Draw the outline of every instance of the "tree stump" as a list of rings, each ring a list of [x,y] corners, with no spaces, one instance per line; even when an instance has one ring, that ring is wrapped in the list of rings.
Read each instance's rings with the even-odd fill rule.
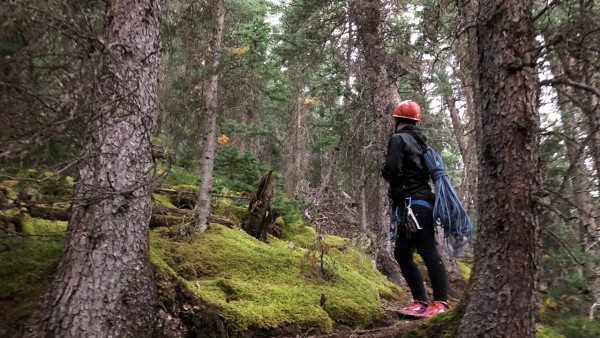
[[[250,201],[248,210],[249,212],[247,216],[242,223],[242,229],[252,236],[264,242],[266,242],[269,225],[271,217],[267,215],[271,213],[270,206],[270,201],[273,194],[273,190],[269,188],[270,181],[272,176],[272,170],[267,175],[262,178],[257,191]]]

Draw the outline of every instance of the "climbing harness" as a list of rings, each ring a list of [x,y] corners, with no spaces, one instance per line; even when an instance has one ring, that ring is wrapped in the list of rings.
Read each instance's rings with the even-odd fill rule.
[[[433,205],[425,200],[412,199],[412,197],[408,197],[405,200],[404,206],[390,199],[390,221],[391,225],[390,230],[390,240],[395,241],[398,234],[398,228],[403,225],[407,227],[408,232],[413,234],[422,229],[417,220],[416,216],[411,207],[415,205],[423,206],[433,211]]]

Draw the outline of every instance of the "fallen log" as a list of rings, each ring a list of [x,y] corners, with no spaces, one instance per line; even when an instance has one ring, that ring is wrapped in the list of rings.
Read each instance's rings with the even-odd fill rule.
[[[154,205],[152,209],[152,213],[150,223],[150,228],[163,227],[167,227],[176,225],[191,219],[194,217],[194,211],[187,209],[177,209]],[[38,204],[28,204],[22,203],[23,212],[29,213],[32,217],[57,221],[68,221],[72,212],[71,208],[62,208],[50,207]],[[209,222],[221,224],[230,228],[237,228],[237,224],[232,220],[222,216],[210,215]],[[20,217],[14,216],[9,219],[7,216],[0,219],[0,223],[11,223],[15,224],[15,220],[21,219]]]
[[[198,193],[194,191],[178,190],[166,188],[158,188],[153,191],[161,194],[166,195],[173,197],[171,200],[178,208],[192,209],[196,206],[198,199]]]
[[[155,206],[154,205],[150,223],[150,228],[161,227],[168,227],[183,223],[184,222],[193,219],[194,213],[192,210],[167,208],[162,206]],[[217,223],[233,229],[237,228],[237,224],[233,221],[225,217],[212,215],[209,218],[209,223]]]

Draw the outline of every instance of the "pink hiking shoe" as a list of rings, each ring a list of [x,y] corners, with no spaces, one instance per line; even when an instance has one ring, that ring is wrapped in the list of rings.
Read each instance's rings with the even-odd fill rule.
[[[428,309],[427,304],[416,300],[414,300],[410,305],[399,310],[400,313],[404,315],[417,317],[421,317],[423,313]]]
[[[439,301],[435,301],[432,303],[419,315],[417,316],[424,318],[430,318],[439,313],[445,312],[449,309],[449,305],[447,303]]]

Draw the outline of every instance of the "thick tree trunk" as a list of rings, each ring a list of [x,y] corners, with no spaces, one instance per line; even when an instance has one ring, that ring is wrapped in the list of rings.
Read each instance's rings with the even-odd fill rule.
[[[207,225],[211,210],[210,203],[211,199],[212,177],[213,175],[216,133],[216,126],[218,103],[219,73],[219,68],[225,17],[225,7],[224,0],[219,0],[214,3],[215,11],[216,25],[213,38],[212,47],[212,66],[209,86],[206,93],[205,124],[205,129],[203,143],[203,149],[201,155],[201,170],[200,175],[201,179],[198,196],[198,204],[196,208],[196,222],[195,227],[198,232],[202,233],[207,229]]]
[[[461,80],[464,88],[463,93],[466,105],[465,116],[467,121],[462,124],[461,137],[464,142],[464,148],[465,152],[461,154],[464,165],[463,170],[463,185],[460,190],[461,195],[461,199],[469,214],[473,214],[476,210],[477,182],[477,176],[478,170],[475,146],[475,133],[471,132],[474,128],[475,114],[474,89],[476,86],[477,77],[474,71],[476,67],[477,59],[476,43],[477,39],[474,24],[476,20],[478,0],[469,0],[461,2],[459,6],[459,13],[462,18],[464,27],[471,27],[466,29],[466,33],[459,36],[459,43],[452,44],[452,50],[454,54],[459,61],[460,70],[457,75]],[[455,133],[459,130],[455,129]]]
[[[159,7],[156,1],[113,0],[108,11],[106,41],[107,53],[102,75],[98,82],[96,109],[89,112],[89,131],[76,184],[72,215],[68,225],[65,250],[54,279],[41,304],[28,323],[27,337],[138,337],[150,335],[154,317],[155,289],[149,260],[148,227],[151,210],[151,135],[155,120],[157,73],[159,61]]]
[[[478,156],[480,166],[479,183],[479,235],[475,244],[475,259],[470,292],[458,333],[458,337],[535,337],[535,317],[537,310],[537,288],[539,237],[538,208],[536,202],[540,187],[538,138],[539,119],[537,109],[538,93],[534,30],[531,14],[533,0],[480,0],[478,20],[478,87],[476,92]]]
[[[353,17],[357,24],[357,38],[359,39],[364,60],[367,64],[367,85],[371,88],[372,98],[371,107],[373,115],[373,128],[374,146],[367,161],[371,161],[370,167],[373,171],[372,175],[368,176],[367,194],[371,203],[368,208],[370,212],[371,228],[378,238],[375,246],[377,268],[397,284],[403,281],[399,267],[392,256],[389,238],[389,227],[390,227],[388,198],[387,193],[387,183],[381,177],[378,171],[379,165],[384,158],[384,154],[389,136],[392,130],[391,107],[401,101],[397,89],[394,78],[388,75],[387,64],[388,57],[384,42],[383,28],[385,19],[384,7],[380,0],[360,0],[355,3]]]

